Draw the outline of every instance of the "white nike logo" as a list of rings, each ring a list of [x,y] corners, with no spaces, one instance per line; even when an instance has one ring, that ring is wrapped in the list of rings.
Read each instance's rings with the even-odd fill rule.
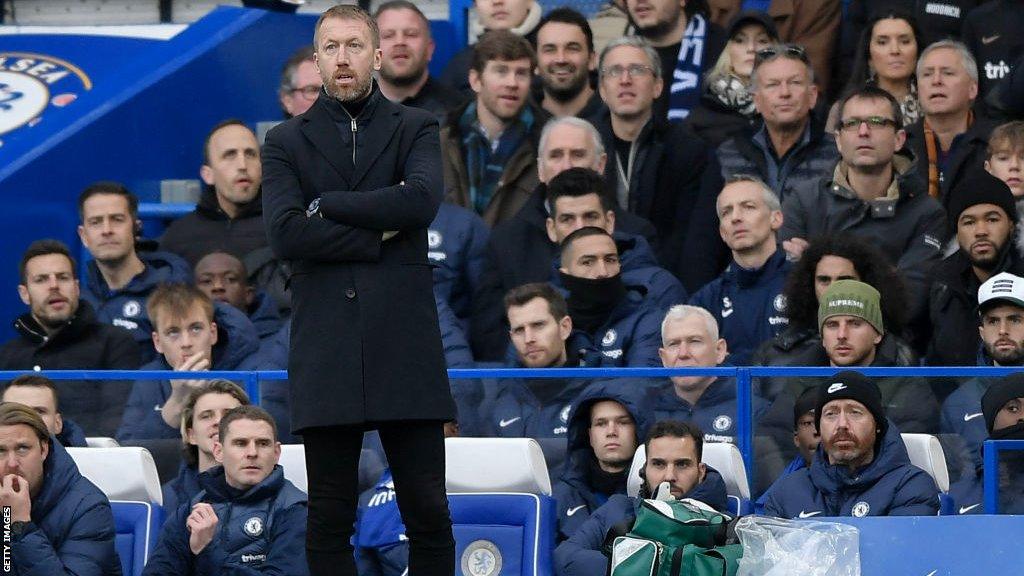
[[[162,406],[158,404],[154,406],[154,411],[160,412],[162,410]]]
[[[986,45],[991,43],[999,39],[1001,37],[1000,33],[995,35],[981,38],[981,42]]]
[[[728,317],[733,313],[734,309],[730,308],[722,311],[722,314],[721,314],[723,318],[727,318]]]
[[[964,514],[977,507],[981,505],[980,503],[969,506],[959,508],[959,514]]]
[[[802,519],[812,517],[818,515],[822,513],[821,511],[807,512],[801,511],[798,516],[798,517]]]
[[[572,516],[577,512],[582,509],[586,508],[586,505],[582,505],[568,509],[566,513],[568,517],[569,516]]]
[[[973,419],[983,415],[983,413],[976,413],[972,414],[965,414],[964,417],[964,421],[967,422]]]
[[[503,428],[508,426],[513,423],[521,419],[521,417],[517,417],[507,420],[502,419],[499,423],[499,426]]]

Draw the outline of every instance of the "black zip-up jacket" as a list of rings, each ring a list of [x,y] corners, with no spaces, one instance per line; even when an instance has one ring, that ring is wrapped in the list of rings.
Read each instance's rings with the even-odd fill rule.
[[[978,328],[977,295],[981,282],[975,274],[968,258],[962,251],[958,251],[942,261],[935,271],[935,278],[930,287],[927,318],[915,328],[914,333],[919,339],[919,350],[926,346],[926,363],[935,366],[972,366],[976,364],[980,338]],[[1004,271],[1019,276],[1024,276],[1024,262],[1021,262],[1012,246],[1012,240],[1003,248],[1004,253],[1001,261],[992,272],[992,276]]]
[[[685,232],[689,227],[701,189],[704,173],[708,166],[710,153],[705,144],[691,129],[680,124],[651,120],[644,126],[633,145],[636,149],[633,172],[629,182],[628,206],[622,207],[651,222],[657,230],[659,242],[658,260],[682,278],[676,265],[679,261]],[[587,119],[597,128],[609,157],[605,167],[606,188],[613,194],[618,188],[619,177],[615,149],[615,137],[611,123],[610,111],[606,110],[601,114]]]
[[[82,369],[137,369],[141,363],[139,348],[130,332],[122,328],[99,322],[91,305],[84,300],[80,300],[78,310],[65,326],[49,337],[29,312],[24,314],[13,323],[18,335],[0,347],[0,369],[7,370],[37,369],[46,370]],[[118,424],[131,387],[131,380],[103,382],[94,380],[84,381],[57,380],[55,384],[58,390],[60,409],[65,417],[73,419],[91,435],[112,435]]]
[[[217,201],[216,194],[212,186],[205,186],[194,211],[171,224],[160,239],[160,249],[172,252],[182,257],[193,267],[206,254],[215,250],[227,252],[241,259],[254,250],[267,246],[268,242],[262,216],[262,206],[261,193],[257,193],[254,199],[242,207],[236,218],[231,218],[222,210]]]

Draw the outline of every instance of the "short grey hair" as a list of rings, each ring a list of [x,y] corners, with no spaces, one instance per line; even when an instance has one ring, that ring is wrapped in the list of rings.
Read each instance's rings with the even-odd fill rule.
[[[919,79],[922,72],[923,62],[926,56],[935,50],[944,49],[951,49],[959,55],[961,62],[967,73],[976,84],[979,80],[978,68],[976,59],[966,45],[959,41],[948,39],[944,39],[932,43],[923,50],[918,58],[915,74]]]
[[[550,119],[544,126],[540,135],[538,151],[538,159],[543,156],[544,150],[546,150],[547,142],[551,132],[556,128],[563,125],[575,127],[585,131],[590,138],[595,152],[595,158],[599,158],[605,151],[600,133],[597,130],[589,121],[573,116],[563,116]]]
[[[809,60],[790,53],[785,49],[785,45],[781,44],[776,44],[771,47],[777,50],[775,54],[763,59],[755,59],[754,65],[751,72],[749,92],[754,93],[757,89],[757,72],[759,68],[765,64],[778,59],[786,59],[798,62],[804,65],[808,76],[809,84],[813,85],[815,82],[815,74],[814,69]]]
[[[661,330],[662,346],[666,346],[666,332],[668,325],[672,322],[684,320],[692,316],[698,316],[704,320],[709,337],[713,341],[719,340],[719,330],[717,322],[713,315],[707,310],[701,307],[682,304],[671,306],[667,312],[661,324]]]
[[[661,78],[662,74],[661,69],[661,60],[655,48],[644,38],[636,35],[627,35],[611,40],[602,50],[599,57],[599,81],[604,79],[604,64],[607,56],[613,49],[624,46],[633,47],[643,50],[647,57],[653,70],[654,78]]]
[[[777,194],[759,177],[755,175],[743,173],[737,173],[726,178],[723,188],[731,184],[741,182],[747,182],[755,184],[761,189],[763,201],[770,211],[781,211],[781,203]],[[718,204],[716,198],[716,216],[718,211]]]

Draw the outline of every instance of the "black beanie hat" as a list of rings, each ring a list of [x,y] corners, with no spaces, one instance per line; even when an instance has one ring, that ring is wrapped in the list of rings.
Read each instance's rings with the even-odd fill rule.
[[[949,192],[949,201],[947,213],[952,231],[956,231],[957,223],[962,212],[971,207],[980,204],[992,204],[1002,208],[1011,222],[1016,224],[1018,217],[1015,200],[1010,189],[1006,183],[981,168],[972,172]]]
[[[987,430],[991,434],[993,430],[995,417],[1007,402],[1016,398],[1024,397],[1024,373],[1018,372],[1001,378],[987,389],[981,400],[982,411],[984,416]]]
[[[818,387],[819,396],[815,408],[815,425],[820,434],[820,421],[823,407],[831,401],[841,399],[850,399],[862,403],[873,416],[878,430],[876,441],[876,447],[887,432],[887,421],[882,403],[880,390],[874,382],[859,372],[853,371],[842,371],[823,381]]]
[[[794,407],[794,430],[798,429],[799,421],[806,413],[814,411],[816,407],[818,399],[818,386],[811,386],[803,391],[796,401]]]

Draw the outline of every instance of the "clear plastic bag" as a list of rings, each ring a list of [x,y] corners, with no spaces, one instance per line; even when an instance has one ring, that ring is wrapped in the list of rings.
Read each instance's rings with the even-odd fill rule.
[[[859,543],[859,531],[854,527],[846,524],[804,520],[790,520],[761,516],[747,516],[739,519],[734,528],[743,548],[743,555],[740,561],[737,576],[860,576]]]

